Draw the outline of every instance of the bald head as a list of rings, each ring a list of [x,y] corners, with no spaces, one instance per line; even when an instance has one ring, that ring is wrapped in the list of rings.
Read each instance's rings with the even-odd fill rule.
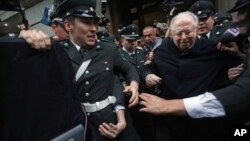
[[[150,26],[146,26],[143,30],[143,36],[146,44],[154,44],[156,40],[156,29],[155,31],[154,27]]]

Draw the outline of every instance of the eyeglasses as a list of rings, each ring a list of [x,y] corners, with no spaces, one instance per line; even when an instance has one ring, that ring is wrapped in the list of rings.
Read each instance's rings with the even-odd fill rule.
[[[183,31],[177,32],[172,35],[176,36],[181,37],[183,36],[183,34],[188,37],[191,36],[194,31],[195,30],[186,30],[188,31]]]

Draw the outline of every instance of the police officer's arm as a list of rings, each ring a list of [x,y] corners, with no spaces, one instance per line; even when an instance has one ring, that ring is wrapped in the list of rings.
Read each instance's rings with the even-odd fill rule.
[[[125,79],[128,85],[129,84],[124,90],[125,93],[131,93],[131,97],[129,101],[129,107],[133,106],[137,104],[139,99],[138,95],[138,86],[139,78],[138,74],[134,68],[125,60],[123,59],[119,53],[117,48],[113,48],[115,49],[114,54],[114,65],[115,71],[121,73]]]

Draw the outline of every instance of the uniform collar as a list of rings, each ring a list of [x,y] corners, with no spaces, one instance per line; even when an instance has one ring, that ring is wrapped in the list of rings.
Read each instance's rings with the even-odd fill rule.
[[[134,50],[133,52],[129,52],[128,49],[127,51],[125,47],[122,47],[123,50],[130,55],[135,54]]]

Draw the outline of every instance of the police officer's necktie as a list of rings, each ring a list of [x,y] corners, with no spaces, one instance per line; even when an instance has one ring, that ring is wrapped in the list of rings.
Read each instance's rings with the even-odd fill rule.
[[[136,59],[135,54],[131,53],[133,54],[130,55],[133,60],[135,61]]]
[[[82,47],[80,47],[79,52],[79,53],[82,58],[83,59],[86,53],[86,49]]]

